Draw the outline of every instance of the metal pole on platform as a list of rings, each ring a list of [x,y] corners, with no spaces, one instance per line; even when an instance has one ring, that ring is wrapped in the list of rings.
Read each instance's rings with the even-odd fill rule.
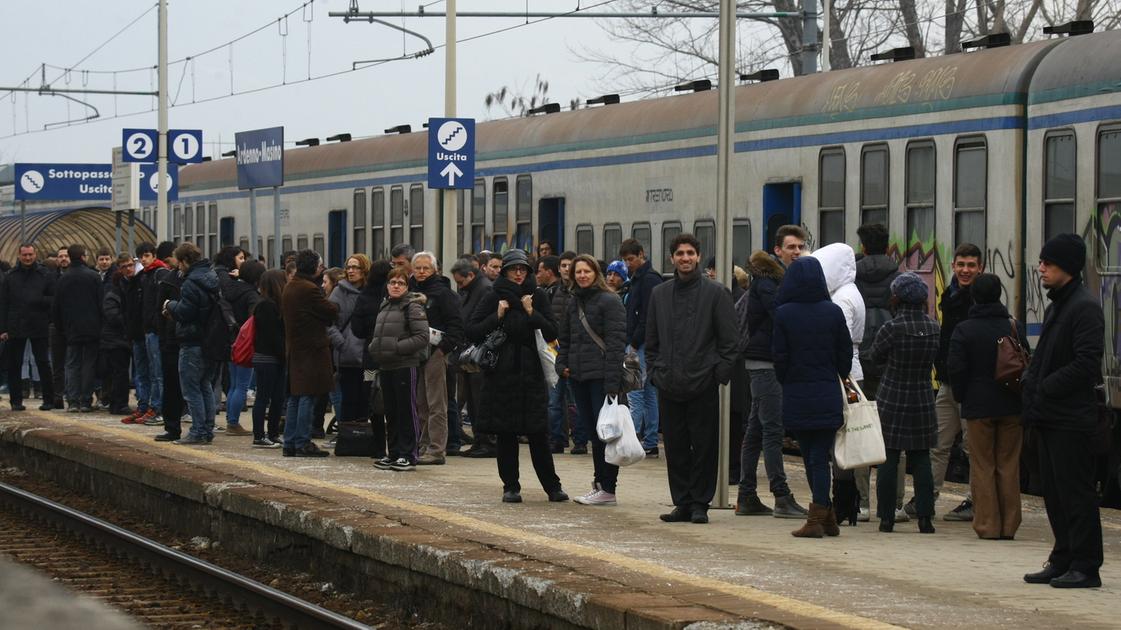
[[[449,118],[455,117],[457,109],[456,54],[456,0],[446,0],[445,41],[445,116]],[[457,191],[453,189],[441,190],[442,198],[438,223],[440,227],[440,259],[443,263],[442,271],[446,273],[451,267],[451,259],[457,254],[456,239],[457,235],[456,224],[458,198]],[[428,133],[436,133],[436,129],[429,129]]]
[[[274,214],[273,218],[274,252],[273,263],[276,269],[283,269],[282,263],[283,253],[281,250],[281,245],[282,241],[280,227],[281,222],[280,215],[281,214],[280,205],[279,187],[273,186],[273,192]]]
[[[250,211],[250,245],[249,249],[253,256],[253,260],[264,253],[258,250],[258,224],[256,204],[256,196],[254,187],[249,189]]]
[[[158,183],[157,198],[157,215],[165,215],[168,211],[168,188],[167,183],[168,161],[168,29],[167,0],[159,0],[158,55],[158,73],[159,91],[158,100],[158,159],[157,178]],[[158,233],[160,227],[156,226],[157,234],[157,240],[161,240]],[[130,215],[130,231],[132,224]],[[130,239],[130,253],[132,248]]]
[[[718,282],[729,288],[732,281],[730,200],[731,196],[731,161],[733,154],[733,145],[735,114],[735,79],[736,75],[735,36],[736,21],[734,16],[735,0],[720,0],[721,13],[719,27],[719,107],[717,173],[717,237],[716,265]],[[714,508],[725,508],[729,506],[728,493],[730,422],[730,390],[728,385],[720,385],[719,390],[719,440],[717,490]]]

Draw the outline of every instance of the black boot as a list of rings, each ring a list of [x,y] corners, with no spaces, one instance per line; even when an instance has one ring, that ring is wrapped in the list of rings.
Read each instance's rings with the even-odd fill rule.
[[[932,523],[932,518],[928,516],[926,517],[918,517],[918,526],[920,533],[927,534],[931,534],[935,533],[935,529]]]
[[[888,519],[881,519],[879,527],[879,532],[889,533],[893,532],[894,525],[894,521],[893,517]]]

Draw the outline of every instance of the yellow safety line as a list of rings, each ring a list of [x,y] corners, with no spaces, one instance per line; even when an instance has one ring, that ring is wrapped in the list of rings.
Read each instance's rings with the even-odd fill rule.
[[[780,595],[769,593],[750,586],[741,586],[664,567],[655,563],[623,555],[487,522],[432,506],[399,499],[361,488],[332,485],[332,489],[393,507],[399,508],[489,534],[496,534],[618,566],[670,581],[684,582],[694,586],[735,596],[753,603],[766,605],[788,613],[856,629],[901,629],[895,625],[830,609],[822,606]],[[201,449],[185,449],[181,446],[151,441],[150,436],[137,434],[123,428],[109,427],[33,412],[35,416],[57,423],[125,437],[148,446],[190,455],[216,463],[235,464],[294,482],[322,485],[322,481],[270,465],[235,459]]]

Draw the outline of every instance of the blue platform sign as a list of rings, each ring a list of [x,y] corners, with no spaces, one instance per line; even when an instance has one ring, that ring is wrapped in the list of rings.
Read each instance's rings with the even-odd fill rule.
[[[237,178],[239,189],[249,189],[284,185],[284,127],[274,127],[235,133]]]
[[[122,161],[126,163],[135,163],[156,162],[158,158],[158,132],[154,129],[136,129],[124,128],[122,132]]]
[[[55,164],[33,163],[16,163],[14,167],[14,196],[15,200],[84,201],[109,201],[112,196],[112,164],[65,163]]]
[[[158,200],[158,164],[140,164],[140,173],[139,196],[140,201],[149,201],[154,202]],[[168,194],[168,201],[174,201],[178,199],[178,164],[168,162],[167,177],[169,181]]]
[[[428,129],[428,186],[432,189],[471,189],[474,185],[475,157],[475,120],[463,118],[430,118]]]

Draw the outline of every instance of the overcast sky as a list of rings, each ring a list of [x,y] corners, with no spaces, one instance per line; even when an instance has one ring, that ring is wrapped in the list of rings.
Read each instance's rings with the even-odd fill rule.
[[[427,117],[443,115],[444,49],[419,60],[398,61],[339,76],[201,103],[195,102],[231,94],[231,53],[228,46],[203,56],[199,54],[271,22],[263,31],[232,45],[232,88],[235,92],[308,78],[309,32],[311,76],[349,69],[354,60],[388,58],[424,49],[422,41],[386,27],[328,17],[328,11],[346,11],[350,0],[315,0],[313,8],[288,17],[284,38],[275,18],[299,7],[303,0],[194,0],[169,3],[169,61],[195,56],[194,62],[171,65],[169,84],[174,103],[169,116],[170,128],[203,129],[207,155],[232,148],[234,132],[277,125],[285,126],[288,141],[350,132],[356,136],[375,135],[392,126],[410,122],[416,130]],[[40,85],[39,63],[47,63],[46,79],[55,87],[115,89],[154,92],[154,71],[112,72],[154,66],[157,60],[157,15],[154,2],[117,0],[47,4],[28,0],[4,0],[0,16],[0,86],[17,85],[31,74],[33,87]],[[483,106],[485,95],[505,85],[531,92],[538,74],[549,81],[551,98],[565,105],[572,97],[595,97],[603,86],[595,78],[603,69],[577,60],[571,50],[586,47],[609,49],[614,45],[591,19],[553,19],[458,45],[459,115],[481,119],[504,116]],[[77,96],[99,109],[99,121],[43,131],[44,125],[85,118],[89,109],[58,97],[7,94],[0,101],[0,162],[110,162],[112,147],[120,145],[122,128],[156,128],[155,98],[139,96]],[[458,21],[459,39],[525,23],[525,19],[462,18]],[[410,18],[403,25],[428,36],[437,47],[445,43],[443,18]],[[459,0],[459,11],[492,9],[514,11],[526,8],[525,0]],[[419,0],[360,0],[361,10],[415,10]],[[65,72],[49,66],[71,67],[152,6],[151,11],[79,66],[91,72]],[[531,0],[531,11],[572,10],[578,0]],[[443,10],[444,2],[434,2],[430,10]],[[603,0],[582,0],[584,8]]]

